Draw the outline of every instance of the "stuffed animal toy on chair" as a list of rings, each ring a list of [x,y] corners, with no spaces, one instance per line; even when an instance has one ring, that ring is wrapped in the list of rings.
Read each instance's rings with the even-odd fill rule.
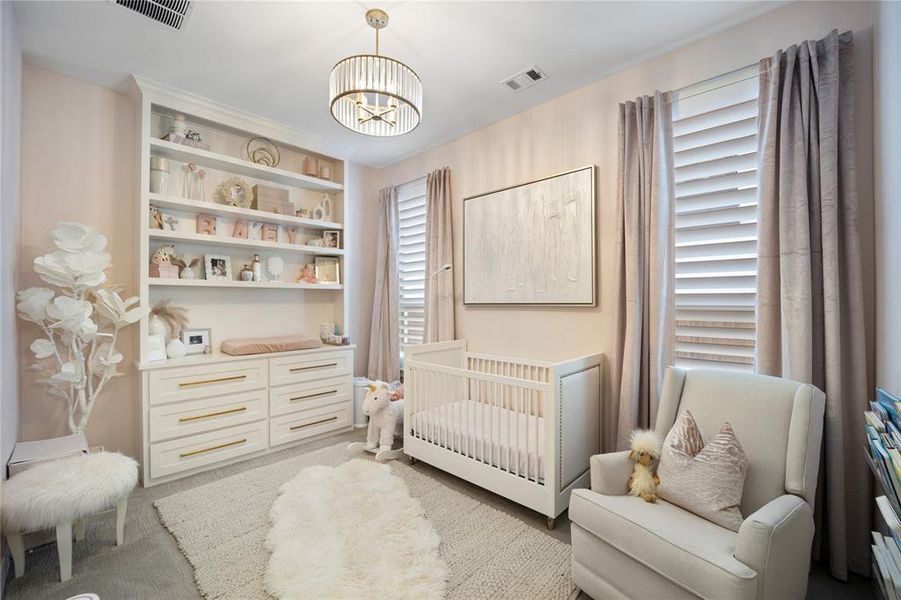
[[[394,438],[403,436],[403,399],[391,400],[392,392],[388,384],[379,380],[369,384],[367,392],[362,404],[362,410],[369,418],[366,444],[356,443],[350,444],[349,449],[355,451],[363,450],[375,453],[377,460],[388,460],[398,458],[403,455],[403,449],[392,450]]]
[[[657,487],[660,481],[658,476],[654,473],[655,462],[659,457],[661,443],[657,435],[652,430],[637,430],[632,432],[630,440],[630,447],[629,458],[635,463],[628,481],[629,494],[640,497],[647,502],[656,502],[657,496]]]

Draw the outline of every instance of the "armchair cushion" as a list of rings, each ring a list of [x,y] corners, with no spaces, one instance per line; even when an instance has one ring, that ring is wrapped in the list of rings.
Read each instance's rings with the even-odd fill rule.
[[[814,532],[812,509],[805,501],[797,496],[786,494],[771,501],[746,518],[738,533],[735,550],[736,559],[762,575],[760,598],[804,598],[806,591],[807,577],[797,577],[797,573],[807,573],[809,566],[810,550]]]
[[[629,451],[621,451],[591,456],[590,461],[590,468],[591,488],[595,493],[610,495],[622,495],[627,494],[628,480],[633,468],[633,463],[629,458]]]
[[[733,557],[737,534],[667,502],[648,503],[638,498],[626,495],[610,496],[583,489],[573,490],[570,503],[569,516],[572,521],[620,552],[643,564],[675,584],[701,597],[755,598],[757,590],[757,573]]]

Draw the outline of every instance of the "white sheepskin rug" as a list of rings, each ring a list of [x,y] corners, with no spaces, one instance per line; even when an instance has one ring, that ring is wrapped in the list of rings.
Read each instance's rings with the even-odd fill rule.
[[[283,600],[313,598],[441,599],[445,595],[449,569],[438,553],[440,537],[425,516],[419,501],[411,497],[404,482],[392,473],[389,465],[356,458],[337,467],[315,466],[304,468],[298,475],[281,486],[279,494],[270,511],[271,528],[266,539],[266,546],[271,554],[265,578],[266,592]]]

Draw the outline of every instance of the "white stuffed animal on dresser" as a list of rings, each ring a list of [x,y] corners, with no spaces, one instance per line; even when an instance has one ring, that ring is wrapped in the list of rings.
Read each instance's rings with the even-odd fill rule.
[[[388,384],[381,381],[376,381],[369,384],[367,392],[362,404],[362,410],[369,418],[366,444],[360,442],[349,444],[349,450],[358,451],[364,450],[376,454],[376,459],[381,461],[399,458],[403,453],[403,449],[392,450],[394,438],[403,436],[403,399],[391,401],[392,392]]]

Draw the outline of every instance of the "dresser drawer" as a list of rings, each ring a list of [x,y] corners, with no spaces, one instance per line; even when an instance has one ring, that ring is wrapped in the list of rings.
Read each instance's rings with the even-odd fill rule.
[[[212,397],[198,400],[182,402],[151,407],[149,413],[150,442],[155,442],[242,424],[264,419],[268,416],[268,394],[266,388],[253,391]]]
[[[324,380],[282,386],[269,389],[269,412],[272,417],[352,400],[352,380],[348,375]]]
[[[315,436],[320,434],[350,426],[352,422],[352,403],[348,401],[343,404],[320,407],[270,419],[270,447]]]
[[[280,357],[270,359],[270,385],[274,386],[319,380],[344,375],[350,375],[352,354],[348,351],[327,351],[308,354]]]
[[[151,462],[151,478],[163,477],[184,471],[264,450],[268,447],[268,425],[266,420],[193,436],[186,439],[177,439],[150,445]]]
[[[150,405],[189,400],[266,388],[268,383],[268,360],[252,360],[231,362],[167,369],[151,372],[149,382]]]

